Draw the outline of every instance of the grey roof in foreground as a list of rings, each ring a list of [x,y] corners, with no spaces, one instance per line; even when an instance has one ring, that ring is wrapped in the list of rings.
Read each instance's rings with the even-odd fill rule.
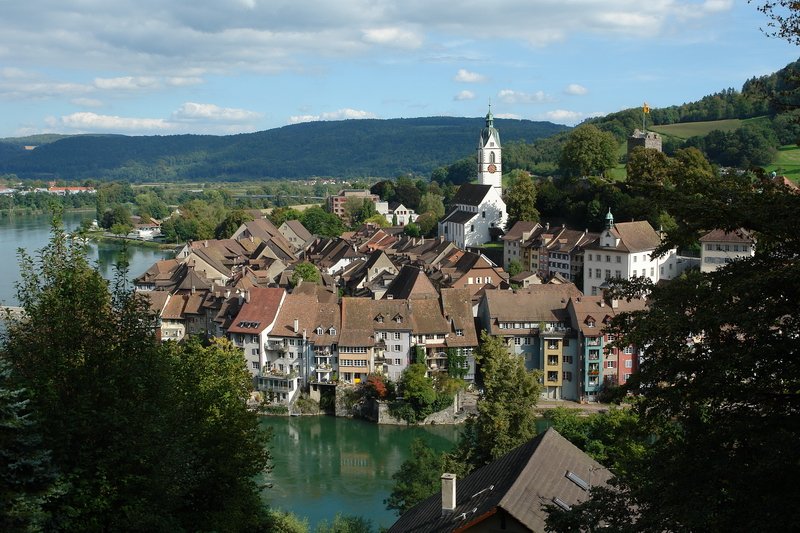
[[[544,533],[547,514],[545,506],[553,503],[555,498],[571,506],[587,499],[590,493],[566,476],[570,473],[590,486],[605,484],[611,476],[610,472],[563,437],[551,428],[495,461],[477,470],[462,480],[456,480],[456,508],[443,514],[441,493],[437,492],[402,515],[389,529],[389,533],[436,532],[450,532],[458,530],[467,530],[502,510],[532,531]]]

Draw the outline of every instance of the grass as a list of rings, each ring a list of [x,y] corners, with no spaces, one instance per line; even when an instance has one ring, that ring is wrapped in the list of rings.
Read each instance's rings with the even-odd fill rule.
[[[777,174],[786,176],[796,182],[800,182],[800,147],[796,145],[787,145],[779,148],[777,156],[773,163],[765,167],[766,172],[775,171]]]
[[[648,129],[662,135],[674,137],[684,140],[694,136],[702,136],[706,135],[713,130],[720,130],[725,132],[734,131],[742,126],[743,121],[739,119],[729,119],[727,120],[679,123],[667,125],[655,126],[650,126]]]

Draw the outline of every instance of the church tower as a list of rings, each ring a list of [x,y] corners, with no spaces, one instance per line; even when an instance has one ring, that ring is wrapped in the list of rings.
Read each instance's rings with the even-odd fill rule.
[[[493,117],[490,104],[489,110],[486,116],[486,126],[482,129],[478,145],[478,183],[485,185],[490,185],[496,188],[497,192],[502,195],[502,176],[501,147],[499,133],[493,126]]]

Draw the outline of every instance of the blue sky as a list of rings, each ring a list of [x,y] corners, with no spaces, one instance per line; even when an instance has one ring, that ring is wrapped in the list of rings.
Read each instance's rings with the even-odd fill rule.
[[[798,47],[763,34],[768,20],[751,3],[731,0],[403,0],[30,0],[3,3],[0,32],[0,138],[47,132],[147,134],[203,133],[226,134],[257,131],[310,120],[484,115],[490,99],[495,116],[551,121],[572,126],[589,117],[647,103],[659,107],[687,102],[728,87],[739,89],[746,78],[771,73],[799,58]]]

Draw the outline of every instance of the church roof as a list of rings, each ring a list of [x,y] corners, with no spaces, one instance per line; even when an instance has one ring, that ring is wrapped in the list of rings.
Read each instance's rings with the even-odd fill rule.
[[[464,224],[475,218],[479,213],[466,211],[454,208],[449,214],[442,219],[441,223],[450,222],[460,224]]]
[[[462,205],[479,206],[493,186],[489,185],[475,184],[470,183],[461,185],[458,191],[451,201],[451,205]]]

